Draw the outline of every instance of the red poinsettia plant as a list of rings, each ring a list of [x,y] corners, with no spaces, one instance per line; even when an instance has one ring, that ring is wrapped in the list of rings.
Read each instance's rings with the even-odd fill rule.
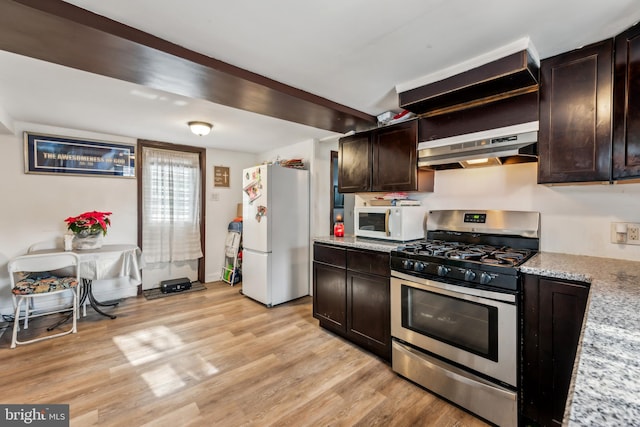
[[[99,232],[106,236],[107,228],[111,223],[109,217],[113,212],[104,212],[92,211],[83,213],[75,217],[70,217],[64,220],[66,221],[69,230],[76,234],[91,234]]]

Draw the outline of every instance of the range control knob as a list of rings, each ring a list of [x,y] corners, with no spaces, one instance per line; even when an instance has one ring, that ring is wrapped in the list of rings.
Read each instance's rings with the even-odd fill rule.
[[[414,270],[417,272],[423,272],[425,269],[425,264],[422,262],[419,261],[415,263]]]
[[[489,274],[485,272],[483,272],[480,277],[480,283],[484,285],[488,284],[492,280],[492,276]]]
[[[464,280],[467,281],[472,281],[475,279],[476,275],[476,274],[474,271],[467,269],[464,274]]]
[[[438,265],[437,272],[438,276],[444,277],[445,276],[450,272],[450,268],[440,265],[439,267]]]
[[[402,263],[403,267],[408,270],[412,270],[413,268],[414,262],[410,260],[406,259],[402,261]]]

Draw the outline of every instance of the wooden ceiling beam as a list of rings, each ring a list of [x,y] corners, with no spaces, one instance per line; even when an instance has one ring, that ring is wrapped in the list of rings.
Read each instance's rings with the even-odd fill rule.
[[[188,97],[207,100],[219,104],[309,126],[341,133],[371,128],[376,122],[375,117],[365,113],[177,45],[165,40],[59,0],[0,0],[0,49],[22,55]]]

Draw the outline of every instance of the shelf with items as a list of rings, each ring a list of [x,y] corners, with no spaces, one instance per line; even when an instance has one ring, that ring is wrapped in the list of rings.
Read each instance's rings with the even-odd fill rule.
[[[241,281],[242,273],[241,274],[242,244],[242,222],[238,222],[234,221],[229,224],[228,228],[228,232],[225,243],[225,247],[223,265],[221,273],[221,277],[223,281],[233,286]]]

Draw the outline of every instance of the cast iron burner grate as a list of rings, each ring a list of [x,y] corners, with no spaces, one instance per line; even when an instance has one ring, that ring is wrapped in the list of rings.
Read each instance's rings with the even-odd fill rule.
[[[518,265],[528,258],[533,252],[526,249],[519,249],[508,247],[499,247],[481,244],[476,245],[472,244],[456,242],[431,241],[409,244],[398,248],[398,251],[410,256],[415,255],[435,257],[446,259],[475,261],[480,263],[497,266],[508,266],[513,267]]]

